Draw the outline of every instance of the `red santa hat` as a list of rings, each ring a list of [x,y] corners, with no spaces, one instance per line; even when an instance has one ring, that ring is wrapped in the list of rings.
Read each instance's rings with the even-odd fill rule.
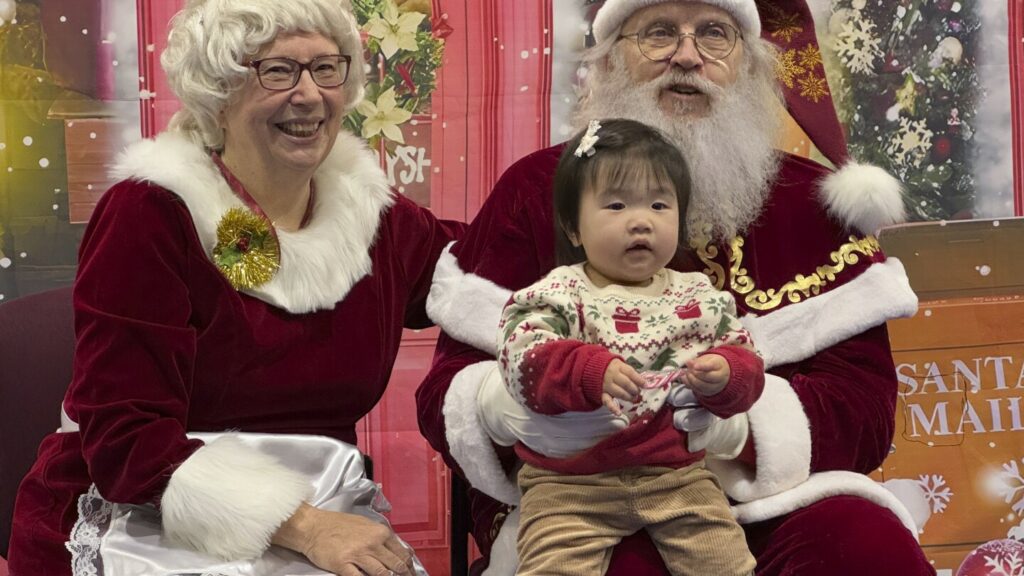
[[[700,2],[723,9],[733,16],[745,37],[760,36],[778,47],[782,56],[779,71],[780,80],[789,112],[822,154],[837,166],[844,165],[849,157],[842,127],[838,119],[823,68],[812,16],[806,0],[606,0],[596,13],[593,24],[593,33],[596,40],[600,41],[618,32],[622,24],[636,11],[649,6],[667,2]]]

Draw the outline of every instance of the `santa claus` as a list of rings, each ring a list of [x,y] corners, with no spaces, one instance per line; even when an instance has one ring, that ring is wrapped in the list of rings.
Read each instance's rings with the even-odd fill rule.
[[[894,495],[863,475],[878,467],[890,449],[898,385],[884,322],[913,314],[918,304],[899,261],[884,256],[873,234],[881,227],[904,219],[900,184],[880,169],[850,162],[820,64],[810,71],[825,91],[783,90],[776,73],[778,47],[817,54],[813,25],[804,0],[606,0],[592,24],[596,44],[583,56],[587,69],[585,95],[576,108],[575,123],[582,128],[591,119],[625,117],[653,125],[667,133],[687,157],[694,183],[688,215],[691,251],[677,259],[675,267],[705,272],[719,288],[732,292],[766,364],[765,393],[745,417],[722,420],[682,407],[674,417],[693,450],[704,449],[731,500],[762,575],[904,575],[935,574],[917,543],[915,520]],[[585,449],[617,430],[609,411],[551,416],[532,414],[509,397],[495,369],[496,328],[500,311],[510,293],[536,281],[554,266],[551,177],[562,147],[557,146],[523,157],[503,175],[464,238],[441,260],[428,306],[432,317],[443,329],[433,367],[417,393],[421,430],[448,463],[469,481],[475,539],[486,557],[474,565],[474,572],[514,573],[517,488],[509,473],[516,464],[507,446],[520,442],[540,453]],[[618,544],[607,573],[629,575],[667,573],[645,533],[637,533]],[[775,150],[784,105],[837,170]],[[728,25],[737,33],[718,39],[722,25]]]

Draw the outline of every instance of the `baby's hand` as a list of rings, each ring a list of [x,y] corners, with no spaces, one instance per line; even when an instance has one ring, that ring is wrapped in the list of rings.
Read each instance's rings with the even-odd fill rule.
[[[640,388],[644,383],[644,379],[633,367],[618,359],[614,359],[608,366],[604,375],[602,401],[616,416],[621,415],[622,411],[620,406],[616,399],[627,401],[633,401],[640,394]]]
[[[687,370],[685,374],[686,385],[700,395],[709,396],[716,394],[725,388],[730,378],[731,371],[729,364],[724,357],[713,353],[708,353],[691,360],[686,363]]]

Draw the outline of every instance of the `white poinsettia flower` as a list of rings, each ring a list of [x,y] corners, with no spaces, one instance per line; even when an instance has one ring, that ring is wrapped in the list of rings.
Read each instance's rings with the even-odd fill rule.
[[[416,32],[425,15],[418,12],[411,12],[401,13],[396,5],[392,0],[388,0],[384,5],[383,10],[380,16],[375,16],[366,24],[366,31],[370,36],[379,39],[382,52],[386,58],[390,58],[399,50],[415,51],[419,48],[416,39]]]
[[[412,117],[412,113],[398,106],[396,102],[394,88],[390,88],[378,96],[376,103],[365,99],[357,106],[356,110],[366,118],[362,127],[362,136],[367,139],[381,133],[390,140],[404,144],[404,137],[398,126],[408,121]]]

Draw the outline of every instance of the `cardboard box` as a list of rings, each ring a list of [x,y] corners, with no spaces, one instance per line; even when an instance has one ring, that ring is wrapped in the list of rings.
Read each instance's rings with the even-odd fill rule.
[[[955,575],[966,557],[982,545],[1009,538],[1024,539],[1024,366],[1024,218],[906,225],[884,230],[879,239],[887,254],[902,259],[921,304],[915,317],[888,323],[900,388],[892,452],[875,476],[878,480],[913,479],[923,488],[933,513],[920,535],[922,545],[938,571]]]

